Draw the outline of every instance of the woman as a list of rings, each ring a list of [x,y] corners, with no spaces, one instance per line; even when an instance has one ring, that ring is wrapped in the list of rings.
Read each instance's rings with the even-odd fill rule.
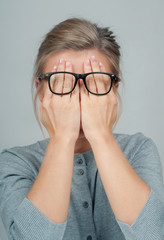
[[[120,55],[119,46],[112,31],[107,28],[101,28],[94,24],[83,19],[72,18],[58,24],[47,34],[39,49],[35,64],[32,86],[36,86],[37,91],[34,99],[34,109],[37,119],[36,101],[38,96],[40,101],[40,120],[49,133],[49,138],[27,146],[4,149],[0,154],[0,213],[10,240],[53,239],[85,240],[98,239],[108,240],[113,239],[117,240],[147,239],[151,240],[164,239],[164,192],[162,168],[157,148],[153,141],[141,133],[131,135],[125,134],[114,134],[113,129],[118,119],[118,101],[119,97],[118,90],[121,72],[119,67]]]

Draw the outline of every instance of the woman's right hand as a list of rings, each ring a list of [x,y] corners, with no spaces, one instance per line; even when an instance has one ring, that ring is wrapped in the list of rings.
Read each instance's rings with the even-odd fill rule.
[[[66,138],[70,140],[76,141],[79,135],[80,127],[80,114],[79,91],[79,85],[77,84],[75,88],[71,94],[59,95],[53,94],[50,90],[48,84],[48,80],[43,84],[47,84],[44,92],[42,101],[40,105],[40,120],[47,130],[49,134],[51,140],[57,139]],[[63,81],[64,79],[60,79],[55,86],[55,89],[62,92],[62,85],[64,89],[70,91],[71,87],[73,86],[73,82],[72,75],[70,75],[70,79],[65,79],[63,86]],[[71,63],[60,60],[58,65],[55,71],[63,71],[72,72],[72,67]]]

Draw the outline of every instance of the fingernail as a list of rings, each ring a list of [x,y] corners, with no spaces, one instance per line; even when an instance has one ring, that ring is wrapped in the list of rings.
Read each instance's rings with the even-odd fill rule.
[[[55,66],[53,68],[56,72],[57,67]]]
[[[99,62],[99,66],[102,67],[103,66],[102,62]]]
[[[63,59],[60,59],[59,62],[61,64],[63,64]]]
[[[92,61],[95,62],[96,62],[96,57],[94,56],[92,56]]]
[[[66,62],[66,67],[70,67],[70,62]]]
[[[86,66],[90,66],[90,61],[88,59],[86,62]]]

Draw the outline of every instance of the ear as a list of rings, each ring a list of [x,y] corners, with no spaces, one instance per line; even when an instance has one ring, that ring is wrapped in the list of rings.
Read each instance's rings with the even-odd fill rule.
[[[116,93],[118,89],[119,85],[119,82],[116,82],[113,87],[114,93]]]
[[[119,84],[119,82],[116,82],[115,85],[115,86],[118,90]]]
[[[35,85],[37,89],[40,83],[39,79],[36,78],[35,81]]]
[[[39,80],[39,79],[36,78],[35,81],[35,85],[37,90],[40,85],[41,83]],[[40,91],[38,95],[38,96],[40,100],[41,103],[43,99],[43,91]]]

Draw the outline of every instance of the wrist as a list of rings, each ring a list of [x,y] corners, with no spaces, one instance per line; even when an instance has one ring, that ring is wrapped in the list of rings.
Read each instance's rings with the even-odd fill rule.
[[[76,140],[73,139],[69,137],[56,137],[58,136],[50,138],[49,143],[49,145],[53,145],[57,143],[63,143],[67,145],[70,145],[75,146]]]
[[[92,147],[98,144],[103,144],[105,142],[109,142],[110,140],[110,142],[114,140],[115,139],[112,133],[108,132],[107,133],[98,135],[89,139],[89,142]]]

